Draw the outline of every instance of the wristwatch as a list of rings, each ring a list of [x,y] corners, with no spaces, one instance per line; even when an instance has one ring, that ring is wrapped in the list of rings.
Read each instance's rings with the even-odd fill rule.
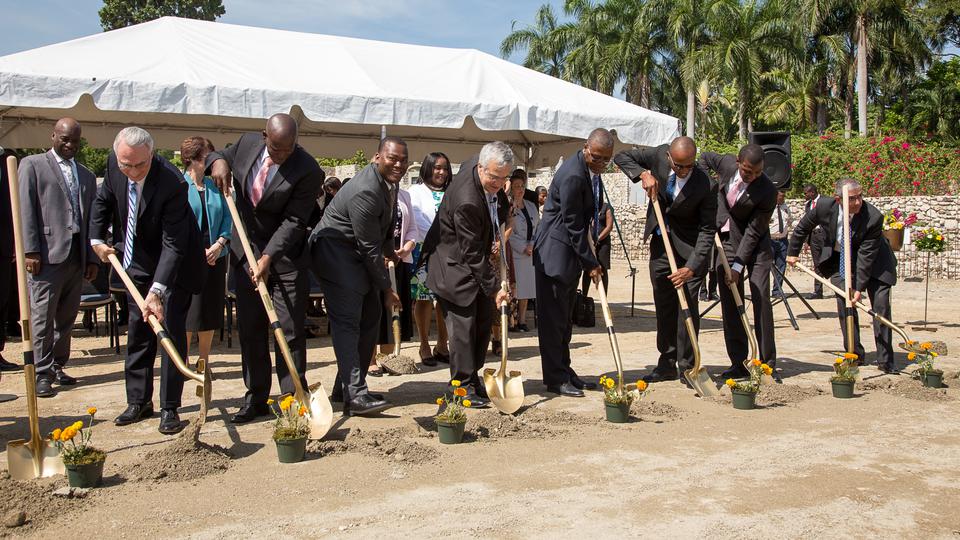
[[[157,287],[152,287],[149,289],[149,293],[155,294],[157,296],[162,298],[163,294],[163,290]]]

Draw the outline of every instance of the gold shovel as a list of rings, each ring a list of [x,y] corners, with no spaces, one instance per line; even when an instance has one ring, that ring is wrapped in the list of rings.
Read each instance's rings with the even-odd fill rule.
[[[521,371],[507,371],[508,341],[508,326],[507,303],[503,302],[499,307],[501,322],[500,326],[501,336],[501,364],[498,372],[491,368],[484,369],[483,376],[485,388],[492,403],[502,413],[511,414],[517,411],[523,404],[525,396]],[[507,291],[508,283],[505,255],[506,246],[501,242],[499,257],[500,261],[501,289]],[[505,237],[501,226],[501,238]]]
[[[309,412],[310,438],[316,440],[321,439],[329,430],[333,422],[333,413],[331,403],[322,385],[319,381],[313,385],[314,392],[310,393],[303,387],[298,369],[293,361],[291,352],[264,280],[258,280],[256,286],[267,315],[275,340],[278,345],[293,382],[295,391],[295,398],[303,405],[308,406]],[[225,194],[225,199],[244,251],[245,257],[251,270],[256,264],[256,259],[235,203],[232,194]]]
[[[56,447],[51,446],[48,439],[41,438],[39,424],[36,390],[36,370],[33,356],[32,335],[29,317],[30,310],[23,242],[18,183],[17,157],[11,156],[7,160],[7,166],[16,253],[16,260],[23,347],[24,369],[30,436],[29,440],[10,440],[7,445],[8,471],[14,480],[28,480],[65,473],[65,469]]]
[[[377,355],[376,361],[378,366],[384,371],[392,375],[403,375],[417,372],[419,369],[414,361],[406,356],[401,357],[400,352],[402,341],[400,323],[400,309],[399,305],[394,305],[392,309],[391,322],[394,349],[390,354],[385,357],[381,355]],[[388,272],[392,289],[399,294],[396,281],[395,264],[393,261],[388,261]]]
[[[681,288],[676,288],[680,305],[684,318],[684,322],[694,354],[694,364],[691,369],[684,371],[684,377],[701,397],[711,397],[717,395],[716,385],[707,370],[701,366],[701,356],[697,338],[686,296]],[[661,233],[662,238],[672,274],[678,271],[672,247],[659,204],[658,198],[654,197],[651,200]]]
[[[866,307],[862,302],[856,302],[854,305],[892,330],[902,337],[904,341],[899,346],[906,351],[920,353],[924,352],[916,345],[911,347],[911,343],[917,344],[917,341],[911,340],[903,329],[888,319],[878,314],[871,308]],[[842,297],[844,292],[832,283],[829,279],[819,275],[815,271],[801,263],[797,262],[794,267],[806,273]],[[939,341],[931,341],[932,346],[930,350],[935,350],[939,352],[941,350],[946,351],[947,347],[945,342]]]
[[[199,429],[205,422],[211,398],[212,384],[209,366],[205,366],[202,373],[195,372],[185,364],[169,334],[156,316],[150,315],[148,321],[157,338],[176,368],[187,378],[199,383],[202,390],[199,415],[197,427],[193,432],[195,436],[199,436]],[[112,253],[108,255],[108,260],[117,276],[121,279],[131,297],[142,312],[145,306],[145,299],[125,270],[116,255]]]

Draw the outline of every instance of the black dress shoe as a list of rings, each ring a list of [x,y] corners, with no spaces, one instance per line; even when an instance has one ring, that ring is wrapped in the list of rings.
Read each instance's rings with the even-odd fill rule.
[[[729,368],[725,370],[721,373],[721,378],[725,379],[729,379],[731,378],[736,379],[741,378],[745,378],[749,377],[749,374],[745,368],[741,365],[737,365]]]
[[[485,392],[483,396],[478,393],[469,393],[465,396],[464,396],[463,400],[470,400],[470,408],[488,408],[490,401]]]
[[[77,379],[65,373],[62,368],[58,367],[54,367],[55,377],[55,382],[62,386],[69,386],[77,384]]]
[[[649,374],[642,377],[642,380],[648,383],[653,383],[677,380],[679,378],[679,374],[675,371],[659,371],[655,369]]]
[[[248,404],[243,405],[238,412],[231,417],[231,423],[236,424],[241,424],[250,422],[261,417],[270,415],[271,413],[270,407],[266,403],[256,404]]]
[[[145,404],[130,404],[125,411],[118,416],[114,421],[116,426],[125,426],[153,416],[153,407],[152,402]]]
[[[433,357],[437,362],[441,363],[450,364],[450,356],[448,351],[443,353],[438,351],[435,349],[433,351]]]
[[[884,373],[884,374],[893,375],[899,375],[900,373],[901,372],[894,367],[890,366],[879,366],[880,371]]]
[[[560,385],[547,385],[547,391],[564,396],[575,397],[584,397],[583,391],[577,388],[568,382]]]
[[[821,292],[821,294],[813,293],[809,293],[805,295],[805,298],[809,300],[816,300],[823,299],[823,296]]]
[[[22,369],[22,366],[8,361],[0,355],[0,371],[17,371]]]
[[[437,365],[437,360],[432,356],[428,356],[426,357],[422,357],[421,359],[421,363],[425,366],[432,367]]]
[[[348,416],[369,415],[377,413],[391,407],[390,403],[384,399],[377,399],[370,393],[360,395],[355,398],[345,405],[344,411],[344,415]]]
[[[159,428],[159,432],[166,435],[175,434],[179,432],[184,428],[176,409],[161,409]]]
[[[343,395],[340,393],[331,393],[330,399],[332,403],[343,403]],[[385,396],[382,394],[370,392],[367,394],[376,399],[381,400],[385,399]]]
[[[572,376],[570,382],[576,389],[582,390],[597,390],[597,384],[592,382],[588,382],[583,380],[577,376]]]
[[[42,398],[53,397],[57,395],[57,391],[53,388],[51,379],[44,377],[38,377],[36,384],[36,396]]]

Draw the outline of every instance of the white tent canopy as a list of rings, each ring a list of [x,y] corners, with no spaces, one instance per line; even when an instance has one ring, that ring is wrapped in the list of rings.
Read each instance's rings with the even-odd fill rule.
[[[166,17],[139,25],[0,57],[0,145],[8,147],[40,147],[48,145],[53,120],[72,115],[82,123],[84,136],[92,146],[109,146],[120,127],[138,125],[151,131],[159,147],[175,149],[187,135],[204,135],[219,147],[236,140],[240,132],[262,130],[266,118],[277,112],[290,112],[301,123],[301,145],[317,156],[345,157],[362,148],[371,157],[385,125],[386,133],[406,138],[414,160],[430,151],[443,150],[456,162],[476,152],[485,141],[502,140],[514,146],[535,167],[549,165],[576,148],[595,126],[614,130],[621,144],[661,144],[678,135],[678,120],[474,50],[409,45]]]

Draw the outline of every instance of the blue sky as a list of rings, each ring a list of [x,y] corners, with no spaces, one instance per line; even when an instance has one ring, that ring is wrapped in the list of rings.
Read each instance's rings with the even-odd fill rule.
[[[561,0],[240,0],[224,0],[226,15],[218,20],[229,23],[436,46],[474,48],[499,56],[499,43],[510,31],[512,21],[517,20],[520,26],[532,24],[536,10],[541,4],[549,2],[561,13]],[[101,32],[98,11],[102,5],[102,0],[0,0],[0,11],[5,19],[0,38],[0,56]]]

